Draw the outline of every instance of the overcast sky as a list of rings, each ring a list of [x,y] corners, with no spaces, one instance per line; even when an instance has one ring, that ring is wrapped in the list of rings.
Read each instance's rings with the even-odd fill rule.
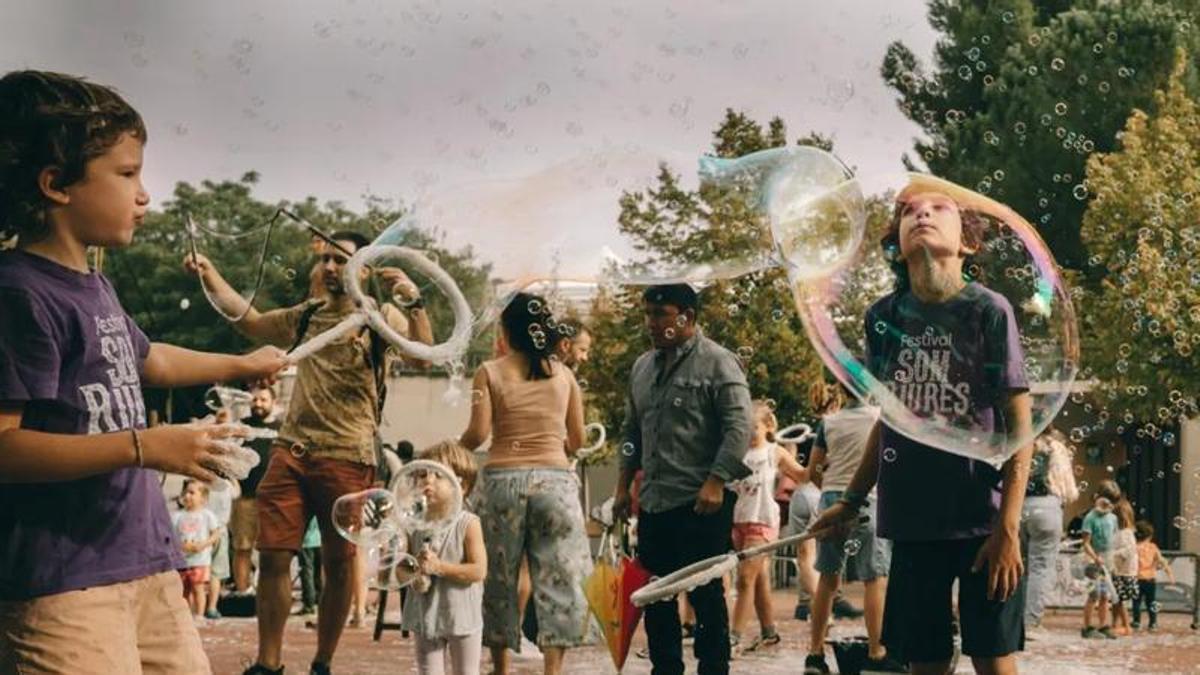
[[[726,107],[742,109],[761,121],[780,115],[794,137],[813,129],[834,137],[838,156],[864,173],[896,170],[918,129],[900,114],[878,71],[887,44],[900,39],[924,57],[936,38],[925,19],[925,2],[755,0],[721,2],[692,0],[440,2],[349,0],[344,2],[113,0],[0,0],[0,67],[54,69],[116,86],[142,112],[150,129],[145,179],[155,201],[167,198],[176,181],[235,178],[252,168],[263,175],[256,196],[269,200],[313,195],[358,206],[364,193],[405,200],[475,202],[486,223],[440,223],[451,243],[472,243],[505,274],[537,266],[529,242],[570,235],[562,255],[583,259],[614,243],[615,195],[664,156],[692,173]],[[555,215],[556,234],[535,223],[514,233],[531,208]],[[522,201],[524,210],[487,216],[501,192],[503,204]],[[567,179],[594,172],[596,180]]]

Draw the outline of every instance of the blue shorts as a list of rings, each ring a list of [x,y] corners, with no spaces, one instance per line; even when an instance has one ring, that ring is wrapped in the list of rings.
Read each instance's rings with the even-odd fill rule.
[[[787,536],[804,532],[819,513],[819,501],[820,491],[811,483],[807,482],[798,486],[793,492],[790,500],[787,521],[781,531],[779,536]]]
[[[815,570],[824,575],[842,575],[845,581],[868,581],[887,576],[891,562],[891,542],[876,537],[874,517],[874,499],[869,497],[864,513],[869,519],[858,525],[844,538],[831,538],[818,540]],[[842,496],[842,491],[827,491],[820,494],[819,507],[822,512],[833,505]]]

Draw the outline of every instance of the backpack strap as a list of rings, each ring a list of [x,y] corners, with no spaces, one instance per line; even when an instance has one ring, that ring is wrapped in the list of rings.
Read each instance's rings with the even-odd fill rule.
[[[323,300],[310,300],[308,304],[302,311],[298,319],[294,342],[287,351],[290,353],[300,346],[306,336],[313,315],[323,307],[325,303]]]
[[[367,364],[372,370],[377,397],[376,422],[381,422],[387,391],[386,355],[387,341],[373,329],[367,328],[369,334],[370,346],[366,355],[367,359]]]

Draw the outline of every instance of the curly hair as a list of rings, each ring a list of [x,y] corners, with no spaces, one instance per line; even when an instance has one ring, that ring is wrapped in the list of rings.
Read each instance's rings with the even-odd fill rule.
[[[810,384],[808,391],[808,401],[814,415],[822,416],[836,412],[846,404],[846,396],[842,387],[837,383],[832,383],[820,380]]]
[[[87,163],[105,153],[127,133],[145,143],[148,134],[141,116],[115,90],[73,76],[50,72],[24,70],[9,72],[0,79],[0,240],[15,238],[28,242],[44,238],[49,233],[44,214],[48,203],[38,184],[38,176],[46,167],[56,167],[60,170],[54,186],[62,189],[84,178]]]
[[[901,254],[900,237],[901,217],[907,202],[898,200],[894,207],[887,231],[881,239],[880,244],[889,265],[896,278],[896,290],[903,291],[909,289],[911,284],[906,263]],[[980,212],[964,208],[956,202],[962,225],[962,240],[965,245],[978,251],[982,247],[989,224],[987,217]],[[970,255],[965,258],[964,268],[970,270],[973,264],[974,256]],[[972,277],[977,277],[979,273],[974,273]]]

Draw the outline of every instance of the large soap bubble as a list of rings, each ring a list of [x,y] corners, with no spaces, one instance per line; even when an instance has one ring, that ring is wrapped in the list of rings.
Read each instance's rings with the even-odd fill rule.
[[[384,590],[398,590],[411,584],[419,577],[419,566],[417,560],[408,550],[408,537],[402,533],[396,532],[386,537],[381,537],[364,549],[360,549],[359,554],[365,556],[365,572],[369,587]]]
[[[735,159],[701,158],[701,177],[707,189],[724,188],[741,195],[768,222],[775,252],[795,277],[805,279],[824,276],[841,264],[853,253],[861,241],[865,219],[864,204],[858,185],[848,168],[833,155],[813,147],[782,147],[760,151]]]
[[[394,476],[391,486],[391,493],[395,519],[405,531],[430,533],[441,531],[450,526],[462,508],[463,497],[461,485],[452,471],[443,464],[427,460],[415,460],[404,465]]]
[[[1077,370],[1079,349],[1076,320],[1068,289],[1044,242],[1028,222],[1006,206],[950,182],[916,173],[876,179],[858,179],[868,233],[853,257],[831,276],[817,280],[792,277],[796,301],[810,339],[830,369],[860,397],[880,406],[882,419],[891,429],[924,444],[998,465],[1050,424],[1064,403]],[[977,232],[976,251],[963,262],[963,288],[944,303],[921,302],[910,290],[897,290],[897,272],[908,269],[897,243],[880,244],[892,220],[896,203],[933,204],[961,215],[967,231]],[[1025,378],[1032,398],[1032,429],[1025,437],[1010,433],[984,410],[991,401],[1001,402],[1003,382]],[[908,258],[925,256],[930,235],[917,235]],[[809,201],[813,214],[821,213],[823,196]],[[847,192],[839,190],[829,198],[842,202]],[[868,350],[873,363],[864,361]]]
[[[391,492],[382,488],[374,488],[347,494],[335,500],[332,511],[332,522],[338,533],[344,538],[360,547],[371,549],[386,544],[396,538],[402,526],[397,519],[396,500]]]

